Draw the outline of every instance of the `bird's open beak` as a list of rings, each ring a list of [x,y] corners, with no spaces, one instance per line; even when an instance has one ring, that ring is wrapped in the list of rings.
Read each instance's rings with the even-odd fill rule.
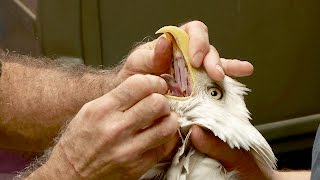
[[[173,56],[172,65],[170,69],[170,74],[162,74],[161,77],[165,79],[169,87],[169,91],[167,95],[168,99],[169,98],[180,100],[184,100],[188,99],[192,96],[194,92],[195,80],[194,73],[195,69],[191,66],[190,62],[191,60],[189,56],[189,37],[187,33],[183,30],[177,27],[173,26],[165,26],[157,31],[156,34],[160,33],[164,33],[168,39],[172,42],[173,46]]]

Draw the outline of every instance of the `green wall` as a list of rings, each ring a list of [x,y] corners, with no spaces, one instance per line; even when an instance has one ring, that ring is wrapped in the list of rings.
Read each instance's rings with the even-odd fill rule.
[[[41,0],[39,14],[41,34],[44,53],[50,55],[67,55],[81,57],[87,64],[100,65],[98,64],[113,65],[120,61],[133,48],[135,43],[141,41],[147,36],[156,37],[153,32],[165,25],[177,25],[190,20],[200,20],[208,24],[211,43],[217,48],[223,57],[244,59],[253,63],[255,67],[255,73],[252,77],[239,79],[253,89],[247,98],[247,103],[253,115],[255,124],[259,124],[319,113],[319,106],[317,102],[320,98],[320,62],[319,58],[320,40],[319,30],[320,26],[320,1],[316,0],[301,1],[295,0],[275,0],[261,1],[249,0],[245,1],[237,0],[177,1],[168,0],[164,1],[137,0],[127,1],[99,1],[95,0],[87,1],[70,0],[66,1],[58,0]]]

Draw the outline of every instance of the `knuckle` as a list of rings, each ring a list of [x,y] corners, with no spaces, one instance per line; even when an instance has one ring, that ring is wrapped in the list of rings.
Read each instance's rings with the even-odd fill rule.
[[[151,83],[153,87],[156,91],[154,92],[165,93],[166,93],[168,88],[167,85],[167,84],[164,79],[158,76],[151,75],[147,75],[147,76],[149,79],[150,85]]]
[[[160,128],[157,134],[157,136],[165,141],[171,137],[172,137],[172,134],[174,133],[171,132],[169,127],[162,127],[164,128]]]
[[[171,118],[165,118],[164,120],[165,125],[163,127],[159,128],[158,135],[158,136],[163,138],[165,139],[170,138],[175,135],[176,131],[177,133],[178,126],[175,124],[178,122],[174,122],[175,120]]]
[[[128,156],[125,155],[121,153],[116,153],[118,154],[113,156],[115,157],[112,158],[113,163],[117,165],[122,165],[126,164],[129,160],[128,161]]]
[[[106,127],[102,133],[102,138],[104,143],[107,144],[113,143],[117,141],[118,139],[122,137],[123,136],[121,136],[125,129],[123,125],[120,123],[108,123]]]
[[[129,118],[138,119],[143,119],[145,114],[146,114],[145,111],[145,109],[139,108],[133,108],[131,111],[131,115],[130,115],[131,117]],[[130,126],[134,126],[134,124],[130,124]]]
[[[97,103],[96,107],[97,105],[96,110],[97,108],[97,113],[99,113],[104,114],[102,115],[108,114],[113,111],[115,105],[114,100],[110,97],[106,98],[105,100],[98,103]]]
[[[132,80],[132,79],[130,76],[125,82],[121,84],[113,90],[108,94],[111,97],[105,99],[113,102],[114,106],[116,104],[121,104],[119,103],[124,102],[128,99],[125,99],[131,96],[130,90],[129,90],[132,85],[131,86]]]
[[[91,108],[91,107],[93,103],[92,101],[86,103],[82,106],[81,111],[87,111],[93,108]]]
[[[228,60],[222,60],[221,58],[221,64],[223,69],[226,73],[230,73],[230,61]]]
[[[150,94],[152,91],[152,86],[151,86],[153,81],[152,80],[150,77],[152,75],[147,75],[137,74],[132,76],[131,76],[129,80],[137,87],[141,87],[141,91],[142,90],[146,93]]]
[[[95,112],[95,111],[94,107],[93,109],[94,103],[91,101],[83,105],[79,112],[80,112],[84,115],[84,119],[85,117],[86,119],[91,117]]]
[[[119,165],[124,166],[131,163],[132,162],[136,161],[137,157],[137,153],[134,153],[130,150],[132,149],[121,149],[117,151],[113,157],[112,160],[114,163]]]
[[[170,112],[170,108],[167,100],[163,95],[156,93],[152,93],[154,94],[151,94],[150,100],[149,104],[150,102],[150,108],[154,111],[158,111],[163,113],[167,113]]]
[[[169,129],[172,136],[174,136],[177,131],[179,128],[179,124],[177,120],[173,118],[171,118],[170,121],[170,127],[169,125],[170,128]]]
[[[202,21],[196,20],[194,21],[192,21],[191,24],[195,26],[201,27],[205,32],[208,32],[208,28],[206,24],[205,25]]]
[[[151,75],[147,74],[149,75],[144,75],[144,77],[142,81],[141,80],[141,84],[143,84],[143,89],[145,92],[150,94],[156,92],[160,92],[162,93],[166,91],[166,85],[165,81],[161,78],[157,76]]]
[[[152,86],[150,86],[151,82],[147,75],[137,74],[130,76],[127,80],[125,88],[129,89],[133,88],[137,90],[139,87],[139,91],[143,91],[143,93],[147,94],[151,94],[153,90]]]
[[[143,83],[145,83],[147,85],[152,85],[156,80],[156,76],[148,74],[146,75],[144,75]]]
[[[148,74],[146,76],[145,74],[146,81],[150,83],[158,83],[158,82],[161,78],[157,76]]]
[[[171,114],[168,118],[167,120],[168,126],[167,124],[168,133],[170,133],[170,136],[174,136],[177,131],[179,127],[179,124],[177,120],[178,118],[176,114],[172,113]]]
[[[111,103],[111,98],[108,98],[104,101],[100,101],[100,99],[97,99],[89,102],[84,105],[83,104],[82,110],[84,113],[84,117],[87,119],[94,120],[98,121],[103,120],[106,115],[106,114],[110,114],[110,112],[112,112],[114,107],[112,101]]]
[[[219,53],[213,45],[210,45],[210,52],[211,50],[213,54],[214,53],[219,57],[220,56]]]
[[[177,130],[179,127],[178,118],[179,118],[178,114],[174,113],[176,112],[171,112],[169,118],[171,121],[169,121],[173,124],[171,125],[175,125],[174,126]]]
[[[143,80],[144,79],[144,75],[140,74],[135,74],[131,76],[127,79],[127,81],[135,83],[137,83]]]

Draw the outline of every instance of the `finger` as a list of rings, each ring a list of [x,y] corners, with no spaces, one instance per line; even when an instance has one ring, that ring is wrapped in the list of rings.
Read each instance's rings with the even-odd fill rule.
[[[254,69],[253,65],[250,63],[246,61],[234,60],[227,59],[221,58],[221,60],[222,66],[226,74],[230,76],[237,77],[249,76],[253,73]]]
[[[180,27],[183,29],[189,34],[190,41],[189,44],[189,52],[190,56],[192,59],[191,64],[196,68],[200,67],[204,59],[204,58],[209,51],[210,50],[210,46],[207,26],[203,23],[199,21],[192,21]]]
[[[161,146],[163,147],[156,148],[161,152],[157,154],[163,155],[162,156],[162,158],[160,158],[160,161],[163,162],[167,162],[172,160],[177,152],[178,152],[179,147],[182,145],[181,139],[179,133],[177,132],[171,140],[167,143]],[[162,154],[160,153],[163,152]]]
[[[192,128],[191,140],[194,146],[201,152],[219,161],[226,167],[228,167],[233,166],[238,159],[241,159],[242,151],[238,149],[232,149],[225,143],[217,137],[212,133],[204,130],[198,126],[194,125]]]
[[[147,42],[144,42],[144,40],[140,43],[136,44],[139,45],[134,49],[133,50],[139,49],[143,49],[152,50],[154,49],[157,43],[157,39]],[[146,39],[150,38],[148,37],[144,38]]]
[[[154,71],[154,73],[159,74],[163,74],[161,73],[167,72],[171,64],[172,56],[172,46],[171,42],[167,39],[163,37],[159,37],[159,40],[155,48],[154,52],[154,56],[151,62],[151,66]]]
[[[216,49],[212,46],[210,46],[210,50],[208,54],[206,56],[203,63],[206,70],[210,77],[214,80],[218,81],[222,81],[224,78],[225,74],[223,69],[222,69],[219,55]]]
[[[172,55],[172,46],[170,42],[170,41],[163,37],[160,37],[156,40],[145,44],[140,47],[136,48],[135,51],[132,52],[127,59],[126,66],[128,69],[134,73],[151,74],[157,74],[157,75],[165,72],[169,69]],[[154,48],[151,47],[154,46]]]
[[[106,97],[103,97],[106,99],[110,98],[116,108],[120,111],[124,111],[128,109],[141,100],[153,93],[165,94],[166,93],[168,88],[166,82],[161,78],[157,76],[149,75],[142,75],[139,74],[131,76],[116,88],[109,93],[108,93]]]
[[[145,152],[148,150],[153,149],[162,145],[165,143],[169,142],[171,138],[175,135],[177,131],[179,126],[177,121],[178,117],[175,113],[171,112],[169,116],[159,119],[158,123],[145,130],[141,132],[136,135],[134,141],[131,143],[135,144],[135,146],[137,149],[136,153],[137,152]]]
[[[178,134],[175,135],[175,136],[166,143],[160,146],[153,149],[149,150],[144,153],[143,152],[142,158],[149,162],[149,164],[153,164],[153,165],[161,162],[165,162],[169,161],[173,158],[176,153],[178,149],[178,143],[180,142],[180,138]]]
[[[145,129],[154,123],[154,121],[162,117],[170,115],[170,107],[167,100],[164,96],[159,94],[154,93],[140,101],[129,109],[124,113],[125,119],[129,119],[124,123],[127,123],[129,128],[135,133],[141,129]]]

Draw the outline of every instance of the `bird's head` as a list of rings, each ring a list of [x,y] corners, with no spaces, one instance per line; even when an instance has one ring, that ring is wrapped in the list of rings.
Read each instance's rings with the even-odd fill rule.
[[[169,89],[167,96],[171,107],[180,117],[180,126],[184,134],[188,132],[191,125],[196,124],[208,129],[225,142],[232,148],[241,148],[251,152],[259,164],[270,168],[275,168],[276,159],[269,145],[263,137],[254,127],[250,122],[250,114],[246,107],[244,100],[244,96],[250,90],[242,84],[231,78],[226,76],[222,82],[216,82],[211,79],[206,72],[203,67],[196,69],[192,67],[188,49],[189,49],[189,37],[187,33],[178,27],[172,26],[165,26],[157,31],[157,33],[164,33],[168,39],[173,43],[173,58],[170,73],[161,75],[167,82]]]
[[[231,119],[248,122],[250,118],[249,112],[246,107],[243,96],[247,94],[248,89],[242,84],[226,76],[222,82],[216,82],[209,77],[203,67],[196,69],[190,63],[191,59],[189,55],[189,37],[187,33],[178,27],[172,26],[165,26],[157,31],[157,33],[164,33],[168,39],[173,43],[173,59],[169,74],[162,74],[161,77],[165,79],[169,87],[169,93],[166,95],[170,103],[172,109],[178,113],[182,117],[184,117],[190,121],[196,119],[195,115],[199,113],[209,122],[216,122],[222,125],[229,124]]]

